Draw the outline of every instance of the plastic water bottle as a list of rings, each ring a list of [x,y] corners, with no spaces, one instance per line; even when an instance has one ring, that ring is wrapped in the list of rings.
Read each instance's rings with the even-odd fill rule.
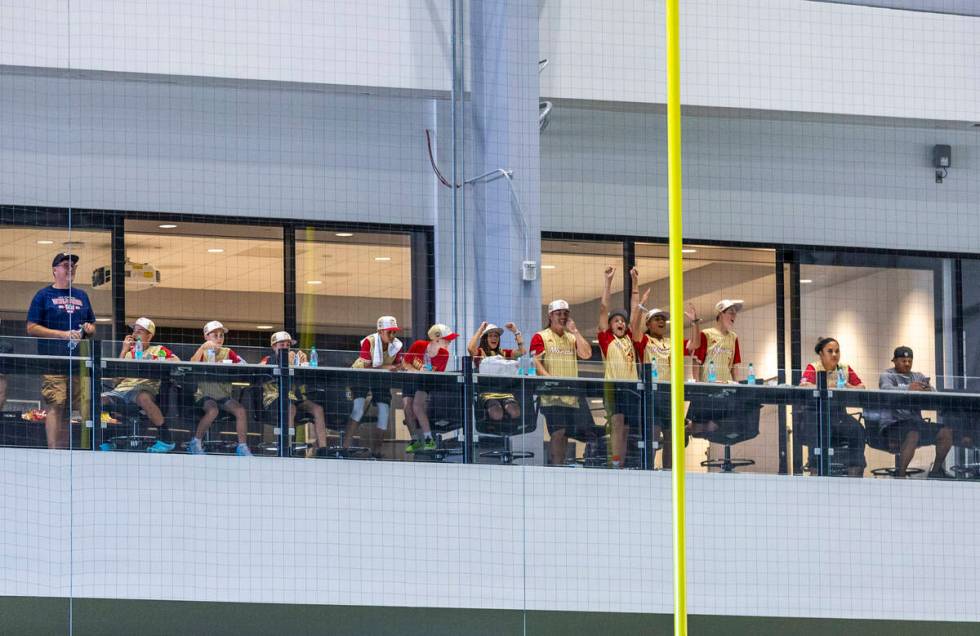
[[[209,363],[214,363],[216,360],[216,354],[214,348],[208,348],[206,351],[206,361]]]
[[[528,361],[526,374],[528,376],[536,376],[536,365],[533,357],[529,355],[526,360]]]
[[[838,368],[837,375],[837,388],[842,389],[846,387],[847,379],[843,368]]]
[[[136,338],[136,339],[133,345],[133,352],[135,360],[142,360],[144,352],[143,344],[141,338]]]
[[[433,371],[432,359],[427,350],[424,355],[424,362],[423,367],[424,371],[430,372]]]
[[[717,382],[717,375],[714,361],[710,360],[708,365],[707,382]]]
[[[750,362],[748,365],[748,369],[747,384],[752,385],[756,385],[756,378],[753,364]]]
[[[310,351],[309,358],[308,357],[310,367],[318,367],[318,354],[316,350],[315,346],[313,346]]]
[[[525,356],[521,356],[518,360],[518,364],[517,375],[522,376],[526,375],[527,360]]]
[[[651,379],[654,383],[658,382],[659,378],[658,365],[655,361],[651,367]]]

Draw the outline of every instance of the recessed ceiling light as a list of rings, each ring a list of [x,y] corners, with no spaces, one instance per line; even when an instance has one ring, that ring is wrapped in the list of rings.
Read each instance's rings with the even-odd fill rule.
[[[556,269],[557,266],[553,265],[541,265],[541,269],[544,270],[552,270]]]
[[[337,232],[339,233],[335,233],[335,236],[340,237],[352,237],[354,233],[341,232]]]
[[[695,253],[698,251],[696,249],[688,248],[684,248],[680,251],[685,254],[690,254]]]
[[[37,244],[42,245],[51,245],[55,242],[54,241],[48,240],[36,240]]]
[[[209,248],[207,251],[208,253],[215,254],[223,253],[225,249],[219,248]]]
[[[391,257],[387,257],[381,256],[383,257],[375,257],[374,260],[379,262],[383,262],[392,261]]]
[[[309,280],[305,282],[309,285],[321,285],[323,281],[319,280]]]
[[[256,329],[263,330],[269,330],[273,329],[273,325],[256,325]]]
[[[177,225],[175,224],[161,224],[157,226],[162,229],[173,229],[177,227]]]
[[[809,284],[813,282],[813,280],[811,279],[800,279],[800,283],[803,284]]]
[[[112,318],[102,317],[98,317],[100,318],[96,318],[96,322],[104,323],[109,322],[111,322]]]

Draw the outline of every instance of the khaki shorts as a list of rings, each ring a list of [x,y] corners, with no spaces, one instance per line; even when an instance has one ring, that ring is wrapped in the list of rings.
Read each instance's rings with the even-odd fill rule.
[[[64,375],[42,375],[41,395],[46,403],[53,406],[64,406],[67,400],[69,377]],[[88,403],[88,396],[89,378],[85,376],[72,376],[71,380],[72,398],[72,407],[83,411]]]

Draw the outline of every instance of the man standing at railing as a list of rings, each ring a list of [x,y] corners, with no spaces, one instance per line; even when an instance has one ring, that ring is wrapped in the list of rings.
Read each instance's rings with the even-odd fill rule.
[[[530,345],[530,352],[533,357],[537,374],[541,376],[578,377],[578,359],[586,360],[591,357],[591,347],[578,330],[570,315],[569,305],[565,300],[557,299],[548,304],[548,326],[533,336]],[[580,405],[579,395],[544,395],[540,397],[541,411],[544,415],[550,437],[549,463],[553,465],[564,464],[567,450],[568,429],[575,430],[575,420]]]
[[[95,315],[87,294],[82,290],[71,286],[80,257],[67,253],[58,253],[52,261],[53,284],[39,290],[32,300],[27,317],[27,335],[42,339],[38,341],[38,354],[43,355],[78,355],[78,341],[95,333]],[[69,430],[62,422],[65,406],[78,408],[84,413],[87,409],[87,377],[80,376],[71,378],[72,401],[68,401],[69,379],[67,375],[42,375],[41,393],[45,403],[47,444],[49,448],[67,448],[69,438]]]

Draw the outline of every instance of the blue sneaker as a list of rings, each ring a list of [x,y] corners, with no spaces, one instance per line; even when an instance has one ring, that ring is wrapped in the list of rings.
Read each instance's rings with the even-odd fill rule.
[[[104,442],[99,445],[99,451],[107,452],[115,450],[115,446],[108,442]]]
[[[188,443],[187,448],[187,453],[198,455],[205,454],[205,451],[200,440],[196,438],[192,438],[192,440]]]
[[[239,443],[236,448],[236,456],[252,456],[252,453],[247,445],[243,443]]]
[[[175,447],[175,443],[169,443],[158,439],[154,444],[147,449],[147,452],[154,453],[166,453],[172,451]]]

